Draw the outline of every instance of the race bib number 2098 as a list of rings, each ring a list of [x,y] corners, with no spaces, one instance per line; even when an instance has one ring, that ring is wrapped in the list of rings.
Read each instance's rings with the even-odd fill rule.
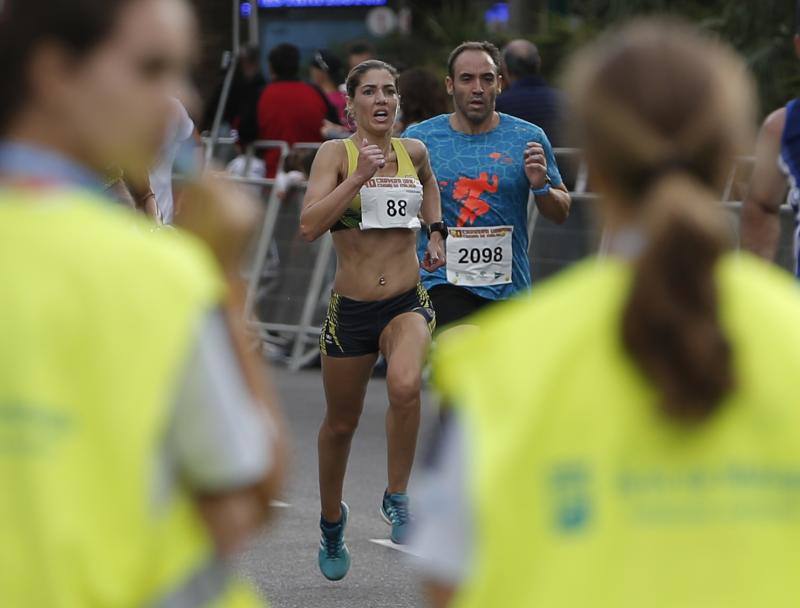
[[[513,226],[497,226],[495,227],[477,227],[451,228],[447,244],[447,279],[450,284],[468,286],[488,286],[512,283],[512,248]]]

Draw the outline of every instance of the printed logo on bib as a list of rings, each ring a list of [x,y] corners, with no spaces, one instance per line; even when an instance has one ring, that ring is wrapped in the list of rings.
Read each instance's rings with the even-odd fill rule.
[[[362,217],[360,229],[381,229],[398,228],[419,229],[421,225],[418,217],[422,202],[422,186],[416,178],[410,177],[373,177],[360,190]]]
[[[449,283],[462,286],[486,286],[508,284],[512,282],[513,226],[499,226],[497,227],[473,227],[451,228],[447,244],[447,279]]]

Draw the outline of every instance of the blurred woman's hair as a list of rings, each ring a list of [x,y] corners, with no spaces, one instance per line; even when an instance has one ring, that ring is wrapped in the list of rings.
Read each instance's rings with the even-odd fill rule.
[[[28,75],[31,60],[42,44],[58,45],[70,53],[76,60],[80,60],[100,45],[112,33],[121,10],[128,4],[137,0],[47,0],[42,2],[27,0],[1,0],[0,5],[0,71],[3,81],[0,91],[0,137],[6,132],[13,117],[29,100],[30,90]]]
[[[447,112],[449,108],[449,101],[443,80],[430,70],[420,67],[409,69],[401,73],[398,79],[398,86],[400,94],[400,106],[404,124],[407,126]]]
[[[736,155],[750,147],[755,116],[754,87],[742,61],[731,50],[679,22],[653,19],[633,23],[609,34],[580,53],[573,62],[566,82],[575,110],[573,120],[592,170],[616,204],[640,220],[645,247],[638,260],[621,327],[624,346],[660,393],[664,410],[671,416],[688,421],[700,420],[710,415],[735,384],[731,347],[720,320],[713,272],[718,259],[730,246],[730,230],[718,198]]]

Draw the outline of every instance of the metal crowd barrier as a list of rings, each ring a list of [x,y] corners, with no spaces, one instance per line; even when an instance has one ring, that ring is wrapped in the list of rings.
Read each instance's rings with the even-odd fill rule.
[[[282,198],[273,179],[229,178],[234,182],[265,187],[265,212],[249,270],[245,311],[250,327],[274,357],[285,362],[290,369],[297,370],[318,357],[318,338],[325,315],[335,270],[332,239],[327,233],[314,243],[307,243],[299,237],[299,225],[302,202],[307,186],[305,182],[290,188]],[[590,177],[577,149],[560,148],[555,150],[558,159],[577,161],[572,190],[573,206],[567,222],[561,226],[541,221],[532,197],[529,201],[528,233],[531,238],[529,251],[534,283],[586,257],[607,250],[608,238],[601,231],[593,209],[597,196],[589,191]],[[753,159],[742,159],[732,170],[721,200],[731,215],[732,227],[738,236],[738,218],[742,202],[733,199],[736,176]],[[247,154],[272,147],[281,149],[281,164],[292,150],[317,149],[320,144],[297,144],[290,148],[283,142],[257,142]],[[793,265],[792,229],[783,229],[778,261],[788,269]],[[781,220],[788,228],[793,220],[789,207],[781,208]]]
[[[296,185],[281,193],[274,185],[275,180],[265,180],[273,185],[266,203],[266,209],[256,245],[252,268],[249,273],[245,312],[249,325],[271,352],[273,356],[284,360],[291,369],[298,369],[318,356],[318,337],[327,306],[333,275],[333,249],[330,235],[326,234],[313,243],[306,243],[299,236],[300,213],[307,183]],[[270,260],[277,256],[280,260],[275,277],[270,272]],[[319,144],[298,144],[295,149],[315,149]],[[282,151],[280,163],[284,162],[290,151],[288,145]],[[268,289],[263,289],[266,276],[272,280]],[[267,142],[258,142],[254,148],[264,148]]]

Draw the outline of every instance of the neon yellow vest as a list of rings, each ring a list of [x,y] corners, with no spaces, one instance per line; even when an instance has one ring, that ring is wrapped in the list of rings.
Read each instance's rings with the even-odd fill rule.
[[[154,235],[130,213],[81,192],[0,189],[0,540],[0,606],[64,608],[186,605],[258,606],[252,593],[227,580],[215,563],[212,545],[186,491],[177,483],[156,491],[157,455],[163,444],[173,396],[197,322],[221,297],[221,282],[206,252],[187,237],[179,234]]]
[[[586,262],[536,289],[532,296],[487,312],[476,332],[445,339],[435,355],[435,374],[442,394],[461,410],[469,444],[469,486],[476,525],[473,574],[455,599],[457,608],[520,607],[788,607],[800,604],[800,303],[800,292],[791,277],[747,256],[730,256],[720,262],[716,275],[722,321],[734,348],[737,389],[707,423],[688,428],[674,424],[658,411],[656,395],[621,348],[619,322],[632,273],[621,261]]]

